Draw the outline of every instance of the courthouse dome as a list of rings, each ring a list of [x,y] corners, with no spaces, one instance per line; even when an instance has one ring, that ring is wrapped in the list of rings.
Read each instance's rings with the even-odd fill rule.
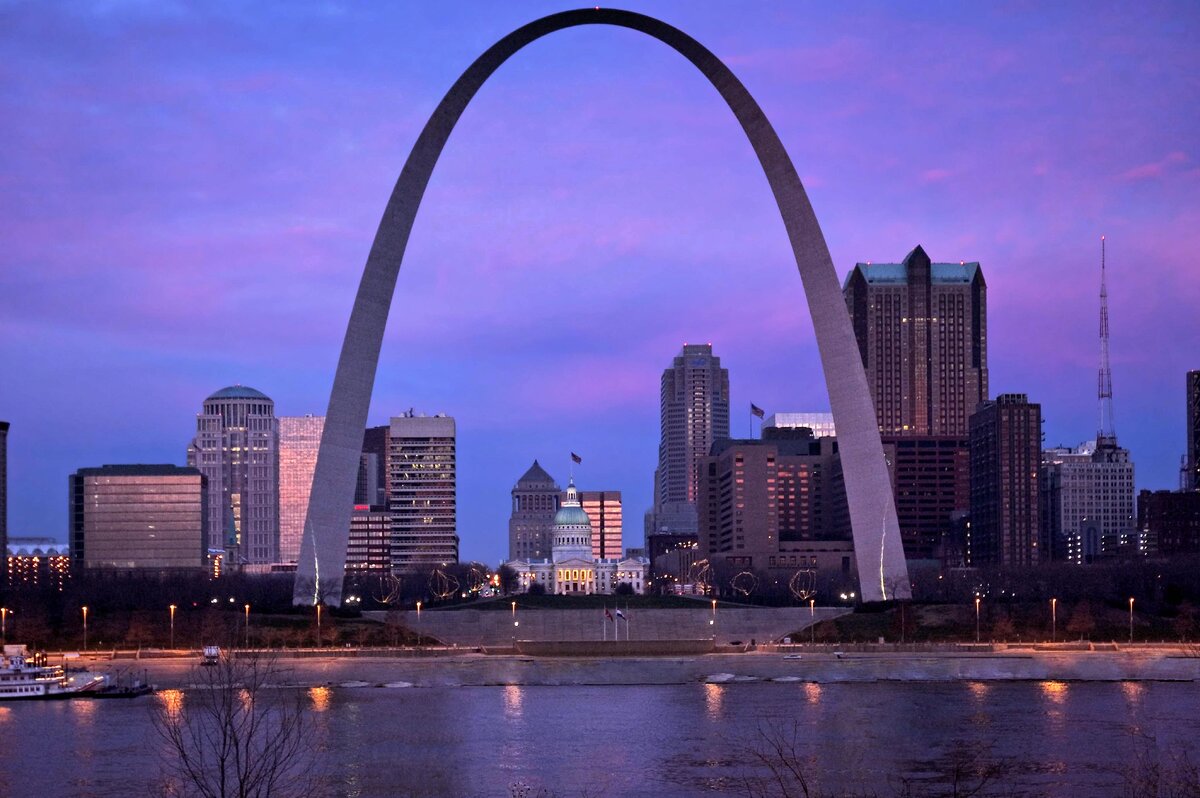
[[[587,513],[581,507],[573,480],[568,485],[565,499],[555,516],[554,521],[554,527],[576,527],[581,526],[590,528],[591,520]]]
[[[215,392],[207,398],[208,400],[231,399],[250,399],[271,401],[269,397],[257,390],[246,386],[238,385],[223,388]]]

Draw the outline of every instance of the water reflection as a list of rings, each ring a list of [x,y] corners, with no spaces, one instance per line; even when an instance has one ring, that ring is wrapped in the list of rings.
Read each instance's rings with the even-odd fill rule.
[[[725,689],[723,685],[709,683],[704,685],[705,689],[705,695],[706,715],[708,719],[713,721],[720,720],[722,716],[722,706]]]
[[[162,704],[168,717],[173,719],[179,715],[183,705],[183,692],[178,689],[165,689],[157,692],[157,698]]]
[[[1054,681],[1045,681],[1038,684],[1042,695],[1052,706],[1045,711],[1045,716],[1052,731],[1056,733],[1062,733],[1065,728],[1065,714],[1064,707],[1068,697],[1069,686],[1066,682]]]
[[[982,703],[986,700],[991,689],[990,685],[985,682],[977,682],[973,681],[966,684],[973,700],[977,703]]]
[[[0,707],[0,725],[6,724],[9,720],[12,714],[12,710],[7,707]]]
[[[516,685],[507,685],[504,689],[504,713],[507,720],[519,720],[523,714],[523,694],[521,686]]]
[[[809,704],[819,704],[822,693],[822,689],[821,684],[809,682],[804,684],[804,693],[806,700]]]
[[[309,689],[308,693],[313,705],[313,710],[317,712],[325,712],[330,708],[331,696],[331,688],[324,686],[317,686]]]
[[[1145,689],[1144,685],[1139,682],[1123,682],[1121,685],[1122,692],[1129,703],[1135,705],[1139,704],[1143,696]]]

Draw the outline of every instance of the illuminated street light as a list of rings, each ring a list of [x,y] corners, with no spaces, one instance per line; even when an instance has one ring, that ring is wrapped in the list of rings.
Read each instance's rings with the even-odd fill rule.
[[[322,648],[321,629],[321,615],[322,605],[318,603],[316,606],[317,632],[317,647]]]
[[[1129,643],[1133,644],[1133,629],[1134,617],[1133,613],[1134,609],[1134,599],[1132,596],[1129,600]]]
[[[6,644],[6,623],[7,615],[11,613],[12,611],[6,608],[0,607],[0,645]]]
[[[976,596],[975,601],[976,627],[975,642],[980,643],[980,606],[981,600],[979,596]]]
[[[175,616],[177,605],[171,604],[169,606],[170,628],[170,648],[174,650],[174,632]]]
[[[249,649],[249,629],[250,617],[249,617],[251,605],[247,602],[244,606],[245,614],[245,647]]]
[[[87,638],[87,629],[88,607],[85,605],[81,607],[83,622],[83,648],[86,653],[88,647]]]
[[[1051,601],[1052,623],[1052,642],[1056,642],[1056,607],[1057,599],[1052,597]]]
[[[418,634],[416,643],[419,646],[421,642],[421,614],[422,602],[417,600],[416,605]]]

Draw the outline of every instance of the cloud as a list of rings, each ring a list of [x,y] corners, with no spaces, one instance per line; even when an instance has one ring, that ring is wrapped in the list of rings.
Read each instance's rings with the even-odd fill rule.
[[[1119,175],[1120,179],[1128,181],[1136,181],[1157,179],[1189,162],[1188,158],[1183,152],[1175,151],[1158,160],[1142,164],[1127,170]]]

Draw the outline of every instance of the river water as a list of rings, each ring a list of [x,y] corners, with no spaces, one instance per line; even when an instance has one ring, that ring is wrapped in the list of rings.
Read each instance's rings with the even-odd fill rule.
[[[306,691],[318,768],[327,775],[326,794],[354,798],[381,796],[509,796],[518,782],[532,787],[531,796],[679,796],[745,793],[744,777],[753,776],[752,753],[765,750],[764,735],[795,734],[802,765],[825,793],[898,795],[905,779],[916,785],[915,795],[941,795],[939,783],[957,761],[995,765],[1000,774],[989,796],[1122,796],[1125,779],[1142,773],[1135,762],[1157,761],[1170,770],[1200,733],[1200,692],[1192,683],[998,682],[824,684],[755,683],[624,686],[529,686],[429,688],[312,688]],[[161,753],[150,715],[159,697],[124,701],[29,702],[0,705],[0,796],[119,796],[155,794]]]

